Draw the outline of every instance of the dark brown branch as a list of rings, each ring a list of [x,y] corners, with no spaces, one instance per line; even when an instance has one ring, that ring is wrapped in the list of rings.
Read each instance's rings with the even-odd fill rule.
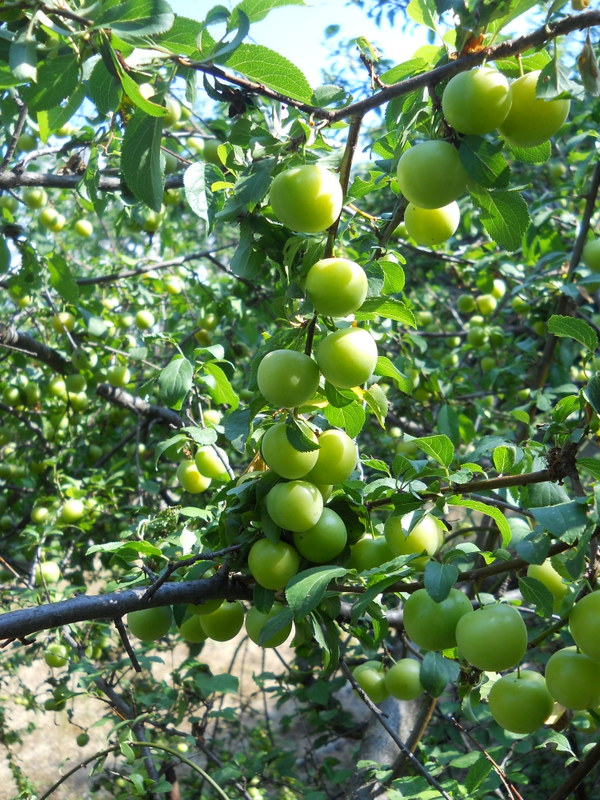
[[[600,186],[600,163],[596,163],[593,173],[589,191],[586,196],[586,200],[577,237],[574,245],[569,264],[568,272],[564,280],[565,285],[573,281],[574,272],[580,261],[590,227],[592,217],[595,212],[598,193]],[[544,388],[558,339],[554,334],[548,334],[542,354],[531,383],[531,387],[535,390]],[[570,301],[569,294],[561,293],[557,302],[555,314],[560,315],[566,315]],[[535,415],[535,405],[531,410],[530,415],[531,420]]]
[[[110,384],[103,383],[98,385],[96,391],[99,396],[121,407],[134,412],[144,417],[158,421],[166,425],[177,428],[183,427],[185,423],[183,419],[174,411],[168,408],[152,404],[118,387],[113,386]]]
[[[131,661],[134,671],[141,673],[142,669],[135,653],[132,647],[121,617],[115,617],[114,623],[121,639],[123,645]]]
[[[340,168],[340,174],[339,179],[344,199],[347,195],[350,179],[352,163],[358,141],[362,121],[362,115],[357,115],[350,119],[348,135]],[[340,215],[338,217],[328,231],[328,236],[323,257],[328,258],[332,256],[340,220]]]
[[[72,369],[71,363],[55,350],[41,343],[27,334],[21,333],[11,326],[0,324],[0,346],[5,347],[10,350],[14,350],[35,358],[49,366],[55,371],[64,374],[69,373]]]
[[[252,590],[241,583],[229,580],[224,584],[220,576],[216,575],[210,578],[201,580],[164,584],[150,599],[144,601],[147,586],[101,595],[81,595],[62,601],[4,613],[0,617],[0,639],[20,638],[39,631],[79,622],[101,619],[113,620],[130,612],[144,608],[157,607],[182,603],[197,603],[216,598],[223,598],[231,600],[252,598]]]
[[[19,113],[16,124],[5,154],[0,164],[0,170],[1,172],[12,159],[16,150],[18,140],[23,130],[27,118],[28,110],[26,105],[17,98],[14,98],[15,102],[19,105]]]
[[[388,86],[370,97],[336,110],[328,110],[294,100],[261,84],[234,75],[210,63],[199,63],[183,57],[174,57],[175,62],[184,66],[213,76],[244,89],[252,94],[259,95],[295,108],[312,116],[332,123],[349,117],[362,116],[366,113],[381,106],[390,100],[444,81],[463,71],[468,70],[483,63],[516,56],[530,49],[538,48],[560,36],[579,30],[583,30],[600,24],[600,11],[589,11],[566,17],[555,23],[544,25],[529,34],[502,42],[496,45],[462,57],[429,71]]]
[[[594,768],[600,761],[600,742],[598,742],[586,755],[570,775],[551,795],[547,800],[567,800],[575,789],[580,785],[585,778]]]
[[[187,558],[172,562],[146,591],[144,597],[145,601],[151,598],[161,586],[165,584],[174,572],[180,569],[193,565],[199,561],[207,561],[222,558],[230,553],[239,551],[244,546],[241,544],[236,544],[215,552],[205,552]],[[225,574],[222,569],[218,574],[223,578]]]

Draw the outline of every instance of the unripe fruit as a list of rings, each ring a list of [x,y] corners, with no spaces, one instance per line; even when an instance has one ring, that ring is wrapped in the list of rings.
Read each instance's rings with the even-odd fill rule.
[[[176,472],[177,479],[182,488],[190,493],[195,494],[205,491],[211,485],[211,479],[201,474],[195,462],[191,460],[184,460],[179,465]]]
[[[420,245],[431,246],[441,244],[452,236],[458,227],[460,220],[460,211],[457,203],[453,202],[443,207],[432,209],[419,208],[410,202],[405,211],[405,221],[407,233]]]
[[[45,649],[44,658],[47,665],[53,668],[58,668],[64,666],[68,661],[68,649],[63,645],[59,643],[52,643]]]
[[[207,635],[202,625],[201,619],[199,615],[192,613],[192,615],[179,626],[179,632],[182,638],[189,643],[200,643],[206,640]]]
[[[585,596],[577,602],[571,612],[569,619],[569,627],[574,640],[581,651],[591,658],[600,662],[600,589]]]
[[[74,225],[75,230],[78,235],[84,238],[89,238],[93,233],[93,228],[92,224],[89,220],[85,219],[77,219]]]
[[[365,300],[368,289],[368,282],[366,274],[362,268],[354,262],[343,258],[325,258],[317,262],[310,268],[306,280],[306,291],[317,313],[334,317],[343,317],[353,313],[358,310]]]
[[[457,131],[464,134],[482,135],[495,129],[504,121],[510,110],[512,100],[508,80],[497,70],[485,67],[463,72],[451,78],[444,90],[442,97],[442,109],[447,122]]]
[[[489,695],[489,704],[492,715],[497,723],[506,730],[520,734],[528,734],[538,729],[552,713],[553,705],[553,700],[543,676],[533,670],[521,670],[501,677],[493,686]]]
[[[553,698],[567,709],[578,710],[593,708],[600,703],[600,663],[583,653],[577,652],[575,647],[567,647],[556,652],[551,656],[546,665],[545,676],[548,689]]]
[[[258,366],[257,377],[258,387],[261,393],[269,403],[277,407],[294,407],[299,406],[311,399],[318,388],[319,380],[319,370],[316,363],[307,355],[293,350],[276,350],[265,355]]]
[[[349,568],[355,569],[360,572],[376,568],[382,564],[392,560],[394,556],[384,536],[363,536],[350,548],[351,554]]]
[[[142,330],[146,330],[151,329],[155,322],[154,316],[150,310],[141,309],[136,313],[135,318],[135,322],[138,328]]]
[[[207,636],[216,641],[227,641],[233,638],[240,630],[243,624],[244,618],[244,606],[238,601],[224,601],[216,610],[209,614],[202,617],[202,626]]]
[[[456,627],[456,637],[457,645],[462,656],[467,662],[481,670],[490,671],[501,671],[515,666],[522,660],[527,648],[527,629],[517,609],[511,606],[495,603],[481,608],[460,618]]]
[[[216,479],[228,479],[227,468],[226,464],[223,459],[212,446],[207,445],[200,448],[195,456],[195,462],[199,472],[207,478]]]
[[[459,197],[466,191],[467,175],[460,160],[459,154],[454,146],[444,140],[431,140],[415,145],[403,153],[398,164],[397,175],[400,190],[408,201],[421,208],[438,209],[448,205]]]
[[[81,500],[75,499],[69,499],[62,505],[59,515],[59,521],[69,524],[72,524],[79,521],[84,515],[85,511],[85,507]]]
[[[294,534],[294,545],[300,554],[312,562],[320,564],[330,561],[337,556],[344,550],[347,540],[347,532],[345,524],[339,515],[329,508],[324,508],[320,518],[314,526],[303,532]]]
[[[130,370],[125,365],[112,365],[107,371],[107,379],[110,384],[116,387],[124,387],[130,382],[131,378]]]
[[[270,203],[277,218],[287,227],[294,231],[306,233],[321,233],[332,225],[339,216],[343,200],[343,194],[338,178],[330,171],[317,165],[306,165],[289,169],[276,176],[272,184],[270,194]]]
[[[260,539],[252,545],[248,555],[248,567],[255,580],[262,586],[268,589],[277,590],[282,590],[297,572],[300,564],[300,557],[296,549],[284,541],[272,542],[267,539]]]
[[[328,335],[319,343],[316,353],[317,363],[326,380],[338,388],[353,388],[366,382],[371,376],[376,366],[378,356],[377,345],[369,332],[360,328],[352,327],[336,331]]]
[[[358,451],[356,443],[343,431],[335,429],[330,429],[321,434],[318,441],[320,449],[316,452],[317,456],[316,462],[306,477],[311,483],[320,484],[336,484],[347,480],[353,472],[358,460]]]
[[[65,380],[65,386],[68,392],[81,392],[85,391],[87,384],[86,380],[84,376],[78,373],[74,373],[67,376]]]
[[[43,561],[36,565],[34,576],[36,587],[45,584],[55,583],[59,581],[61,577],[61,572],[58,563],[51,561]]]
[[[301,532],[309,529],[317,523],[323,511],[323,498],[317,487],[310,483],[300,480],[278,483],[269,491],[266,497],[266,505],[270,518],[280,527],[293,532]]]
[[[23,196],[23,200],[26,206],[31,209],[39,209],[46,205],[48,199],[45,190],[41,188],[32,188],[24,189]]]
[[[295,449],[288,439],[285,422],[280,422],[267,430],[261,441],[261,451],[263,459],[269,468],[282,477],[292,480],[304,477],[316,465],[320,450],[301,452]],[[317,439],[315,435],[307,425],[301,424],[302,430],[309,439],[316,443]]]
[[[464,314],[473,312],[476,307],[476,303],[474,298],[470,295],[466,294],[461,294],[457,299],[456,305],[459,312]]]
[[[413,513],[404,515],[391,515],[386,521],[384,527],[385,538],[394,556],[405,555],[413,553],[419,554],[425,552],[425,557],[411,561],[411,565],[417,569],[424,569],[429,557],[435,555],[441,547],[444,541],[444,533],[436,518],[430,514],[426,514],[410,529]]]
[[[87,745],[90,739],[89,735],[87,733],[83,732],[76,737],[76,743],[79,747],[83,747]]]
[[[583,263],[594,273],[600,272],[600,237],[587,242],[584,247],[582,255]]]
[[[446,599],[440,602],[435,602],[429,595],[425,589],[419,589],[408,597],[404,605],[404,612],[403,619],[406,632],[416,645],[426,650],[442,650],[454,647],[456,643],[456,627],[459,620],[464,615],[472,612],[471,603],[467,596],[457,589],[451,589]]]
[[[60,312],[52,317],[52,326],[55,332],[60,334],[66,331],[72,331],[75,324],[75,316],[69,312]]]
[[[161,638],[166,635],[171,626],[173,618],[172,611],[170,606],[162,606],[162,607],[143,609],[131,612],[127,616],[127,623],[130,631],[133,636],[143,641],[153,641]]]
[[[50,207],[46,207],[39,213],[38,220],[41,225],[46,228],[52,230],[53,225],[55,224],[59,217],[58,212],[54,208]]]
[[[563,99],[547,100],[536,98],[536,87],[541,71],[534,71],[520,77],[511,84],[512,105],[508,115],[498,130],[509,144],[515,147],[534,147],[548,140],[561,128],[568,116],[571,101]]]
[[[367,661],[354,669],[352,674],[356,682],[373,703],[380,703],[390,695],[385,683],[385,671],[381,662],[371,661]]]
[[[479,311],[482,315],[487,316],[491,314],[495,310],[497,306],[497,300],[495,296],[491,294],[484,294],[476,297],[476,301],[477,307]]]
[[[395,663],[386,673],[384,679],[386,688],[391,696],[400,700],[409,701],[417,698],[424,690],[420,680],[420,665],[417,660],[410,658],[404,658]]]
[[[261,636],[264,626],[272,619],[274,619],[285,610],[285,606],[276,602],[266,614],[254,607],[246,614],[245,623],[246,632],[252,641],[262,647],[267,648],[274,648],[279,646],[285,642],[291,632],[292,626],[291,620],[278,632],[265,639],[261,640]]]

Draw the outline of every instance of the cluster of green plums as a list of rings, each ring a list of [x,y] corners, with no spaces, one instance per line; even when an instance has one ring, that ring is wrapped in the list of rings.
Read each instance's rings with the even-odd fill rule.
[[[498,71],[489,67],[482,67],[459,73],[450,79],[442,94],[442,110],[447,123],[459,134],[481,136],[497,130],[509,145],[516,148],[529,148],[537,146],[548,140],[560,129],[568,115],[570,103],[566,99],[546,100],[535,97],[540,71],[534,71],[526,74],[511,83]],[[404,221],[407,233],[419,244],[430,246],[442,243],[453,235],[460,221],[460,212],[456,202],[467,190],[469,180],[456,147],[447,140],[437,139],[422,142],[411,147],[402,154],[397,167],[397,179],[400,190],[408,201]]]

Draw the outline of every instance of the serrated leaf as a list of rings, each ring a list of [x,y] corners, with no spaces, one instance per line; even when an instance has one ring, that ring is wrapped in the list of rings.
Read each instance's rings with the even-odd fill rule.
[[[546,507],[530,508],[531,512],[538,523],[552,535],[570,544],[579,538],[587,526],[587,508],[585,504],[575,500]]]
[[[390,295],[403,291],[405,284],[405,273],[402,265],[383,259],[376,262],[383,272],[384,276],[383,294]]]
[[[161,47],[165,48],[178,55],[191,56],[198,53],[197,40],[204,27],[202,23],[188,17],[177,15],[171,27],[165,32],[152,37],[152,41]]]
[[[165,405],[176,410],[180,410],[186,397],[192,386],[193,372],[193,366],[186,358],[180,357],[175,357],[161,372],[158,379],[158,387],[161,400]]]
[[[545,141],[538,146],[526,148],[520,148],[511,146],[510,150],[514,160],[533,164],[544,163],[550,159],[552,152],[550,141]]]
[[[505,515],[497,508],[480,501],[465,498],[459,495],[448,498],[447,503],[451,505],[459,506],[478,511],[494,519],[502,537],[502,547],[506,547],[510,541],[512,536],[511,530]]]
[[[439,603],[445,600],[448,596],[450,590],[456,582],[459,572],[455,565],[444,563],[440,563],[434,560],[429,560],[426,565],[424,575],[424,586],[428,594],[435,602]]]
[[[471,195],[473,202],[479,209],[481,222],[489,235],[497,244],[509,251],[517,250],[521,244],[522,238],[530,223],[530,219],[527,204],[519,192],[503,190],[488,190],[483,189],[471,189]]]
[[[288,441],[294,449],[300,452],[311,452],[320,450],[319,444],[307,436],[306,432],[293,416],[289,414],[286,420],[286,434]]]
[[[375,367],[374,374],[379,376],[392,378],[396,383],[399,389],[406,394],[411,394],[413,390],[412,381],[397,368],[390,359],[385,356],[379,356]]]
[[[206,194],[205,171],[207,165],[204,162],[200,161],[189,166],[186,170],[183,177],[183,181],[186,199],[193,212],[203,220],[208,221],[208,206]]]
[[[116,553],[128,551],[138,553],[146,556],[163,557],[162,551],[158,548],[150,543],[145,541],[135,540],[123,541],[107,542],[89,547],[85,555],[89,555],[97,552]]]
[[[577,89],[571,81],[569,77],[570,67],[567,67],[555,56],[541,71],[536,84],[536,98],[541,98],[547,100],[551,100]]]
[[[325,380],[325,395],[329,403],[336,408],[342,408],[352,403],[356,402],[356,394],[349,390],[340,390],[332,384]]]
[[[352,438],[356,438],[362,429],[366,420],[366,413],[361,403],[357,401],[351,404],[339,409],[329,405],[322,411],[327,420],[335,427],[342,428]]]
[[[552,315],[547,323],[548,331],[556,336],[567,337],[574,339],[587,348],[589,351],[594,352],[598,346],[598,336],[595,330],[587,323],[581,319],[568,316],[556,315]]]
[[[172,26],[175,16],[170,6],[166,0],[106,0],[96,7],[100,13],[93,16],[94,26],[98,28],[109,28],[121,38],[125,39],[142,37],[165,32]]]
[[[375,297],[366,299],[361,307],[355,314],[355,318],[359,320],[372,319],[377,316],[397,321],[410,327],[416,327],[416,321],[412,312],[403,302],[387,297]]]
[[[305,0],[241,0],[234,8],[232,12],[231,17],[235,19],[236,12],[243,11],[251,22],[256,22],[261,20],[267,16],[273,9],[291,5],[302,6],[306,6]]]
[[[452,683],[456,682],[460,672],[459,664],[446,658],[440,653],[433,651],[427,652],[421,664],[420,673],[420,677],[421,683],[426,691],[434,697],[440,696],[443,692],[448,683]]]
[[[596,413],[600,414],[600,374],[595,374],[590,380],[583,391],[584,396]]]
[[[121,96],[121,84],[113,74],[109,72],[103,60],[99,59],[92,70],[87,81],[88,95],[97,108],[100,114],[104,115],[117,107]]]
[[[79,297],[79,288],[74,279],[67,262],[59,253],[53,253],[47,260],[51,286],[57,291],[66,302],[72,303],[76,303]]]
[[[296,620],[302,620],[319,604],[325,595],[328,586],[331,581],[346,574],[348,570],[344,567],[324,565],[310,568],[299,573],[291,579],[285,590],[286,598]]]
[[[462,163],[470,178],[482,186],[494,188],[504,188],[509,185],[510,175],[510,168],[507,162],[501,154],[499,145],[493,144],[482,137],[474,136],[466,136],[461,141],[459,152]]]
[[[600,460],[593,458],[581,458],[577,460],[577,467],[585,470],[597,479],[600,479]]]
[[[385,393],[379,384],[373,384],[364,393],[362,397],[376,417],[382,428],[385,428],[385,420],[387,416],[389,404]]]
[[[51,109],[60,104],[63,99],[70,95],[80,79],[78,61],[74,53],[47,59],[39,63],[39,78],[38,82],[22,89],[23,98],[27,104],[30,111],[36,112]]]
[[[164,185],[160,153],[162,134],[162,121],[155,117],[151,117],[138,109],[128,122],[123,140],[121,158],[121,172],[124,182],[136,198],[158,213],[161,209]]]
[[[308,103],[311,99],[313,93],[309,83],[300,69],[285,57],[274,51],[261,45],[249,44],[241,44],[225,59],[219,58],[220,63],[225,63],[228,68],[240,73],[251,79],[293,99]]]
[[[438,16],[434,0],[410,0],[406,10],[408,16],[418,24],[426,26],[435,31],[437,30]]]
[[[534,606],[543,616],[550,617],[553,611],[554,597],[548,588],[537,579],[529,577],[519,578],[519,587],[524,598],[527,603]]]
[[[418,438],[414,440],[418,447],[444,467],[448,467],[452,462],[454,455],[454,447],[451,441],[445,434],[436,435]]]
[[[493,459],[496,470],[501,474],[510,470],[515,463],[516,455],[516,448],[503,445],[494,449],[493,454]]]
[[[204,372],[213,377],[215,381],[215,387],[209,387],[209,393],[214,402],[218,405],[228,405],[234,410],[238,408],[239,404],[239,398],[222,368],[213,362],[205,363],[203,368]]]

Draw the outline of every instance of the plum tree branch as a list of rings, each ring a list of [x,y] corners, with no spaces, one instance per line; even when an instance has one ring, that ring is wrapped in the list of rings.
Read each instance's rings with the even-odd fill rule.
[[[33,187],[54,188],[66,190],[75,189],[82,183],[82,175],[74,174],[40,173],[42,172],[1,169],[0,174],[0,190]],[[125,188],[120,177],[115,175],[108,175],[100,172],[98,176],[98,183],[96,188],[101,191],[112,192],[122,192]],[[175,174],[167,177],[165,181],[165,190],[183,187],[183,174]]]
[[[66,359],[57,351],[43,344],[27,334],[22,333],[18,331],[13,327],[9,325],[0,324],[0,346],[31,356],[44,363],[55,371],[64,374],[72,370],[70,362]]]
[[[97,386],[96,391],[99,396],[108,400],[114,404],[147,418],[156,420],[168,426],[178,428],[183,427],[185,423],[178,413],[166,407],[151,404],[139,397],[135,396],[121,388],[106,383],[102,383]]]
[[[567,16],[557,22],[544,25],[529,34],[518,37],[461,57],[429,71],[387,86],[371,96],[339,109],[328,110],[292,99],[259,83],[237,76],[211,63],[200,63],[184,57],[176,56],[173,61],[181,65],[219,78],[246,91],[284,104],[331,123],[350,117],[362,116],[366,113],[379,107],[390,100],[448,79],[461,72],[470,69],[483,63],[518,55],[530,49],[537,48],[559,37],[577,30],[583,30],[600,24],[600,11],[589,11]]]
[[[39,631],[79,622],[101,619],[112,620],[139,609],[184,603],[197,603],[216,598],[224,598],[228,600],[251,599],[252,589],[233,579],[225,581],[217,574],[207,579],[164,584],[149,599],[144,599],[148,587],[146,586],[100,595],[82,595],[56,602],[8,612],[0,615],[0,640],[20,638]]]

